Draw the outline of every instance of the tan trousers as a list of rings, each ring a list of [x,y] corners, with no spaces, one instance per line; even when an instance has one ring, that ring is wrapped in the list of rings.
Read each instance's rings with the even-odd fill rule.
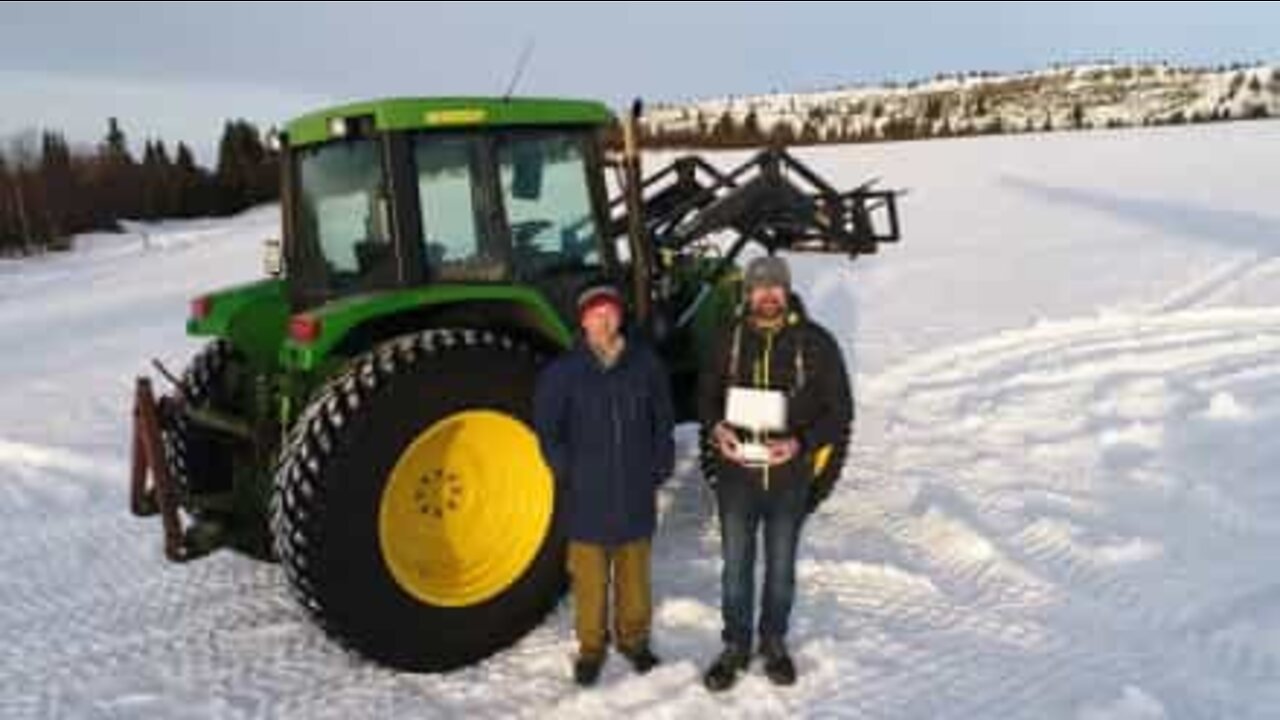
[[[613,588],[613,608],[614,634],[619,650],[625,653],[645,646],[649,639],[652,610],[650,566],[650,540],[644,539],[614,548],[570,541],[568,551],[568,569],[570,574],[575,612],[575,627],[581,655],[587,657],[603,657],[609,641],[608,603],[610,584]]]

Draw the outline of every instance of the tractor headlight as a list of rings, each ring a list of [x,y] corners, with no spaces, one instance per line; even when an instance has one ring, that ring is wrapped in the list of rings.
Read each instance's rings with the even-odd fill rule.
[[[279,238],[268,238],[264,242],[263,270],[268,277],[279,277],[283,272],[283,261],[282,244]]]
[[[282,151],[285,143],[283,135],[278,129],[273,128],[266,134],[266,145],[268,150],[273,153],[278,153]]]

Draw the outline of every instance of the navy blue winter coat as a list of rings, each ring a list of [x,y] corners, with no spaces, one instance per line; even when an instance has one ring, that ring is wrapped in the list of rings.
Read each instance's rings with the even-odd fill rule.
[[[535,398],[535,424],[544,459],[567,492],[566,507],[570,540],[613,546],[651,537],[656,525],[655,497],[657,488],[672,472],[674,459],[673,414],[668,375],[661,359],[646,343],[629,337],[624,351],[612,368],[606,368],[583,342],[553,362],[539,377]]]

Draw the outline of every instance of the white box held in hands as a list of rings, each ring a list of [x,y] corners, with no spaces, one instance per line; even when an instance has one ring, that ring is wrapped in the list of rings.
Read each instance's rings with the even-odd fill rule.
[[[778,433],[785,432],[787,425],[787,399],[785,394],[779,391],[737,387],[730,387],[727,396],[726,420],[729,424],[743,430],[761,433]]]
[[[779,391],[733,387],[728,390],[726,408],[726,422],[733,427],[758,435],[768,433],[781,433],[787,430],[787,399],[785,394]],[[758,442],[745,442],[740,445],[742,460],[753,465],[763,465],[769,462],[768,446]]]

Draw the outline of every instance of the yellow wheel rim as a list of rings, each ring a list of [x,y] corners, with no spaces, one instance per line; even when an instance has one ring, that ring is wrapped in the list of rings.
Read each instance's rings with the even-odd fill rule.
[[[494,598],[517,581],[533,561],[551,525],[555,488],[550,470],[543,463],[535,435],[523,422],[509,415],[492,411],[465,411],[450,415],[427,428],[403,451],[382,492],[378,522],[379,542],[384,560],[399,586],[417,599],[433,605],[453,607],[473,605]]]

